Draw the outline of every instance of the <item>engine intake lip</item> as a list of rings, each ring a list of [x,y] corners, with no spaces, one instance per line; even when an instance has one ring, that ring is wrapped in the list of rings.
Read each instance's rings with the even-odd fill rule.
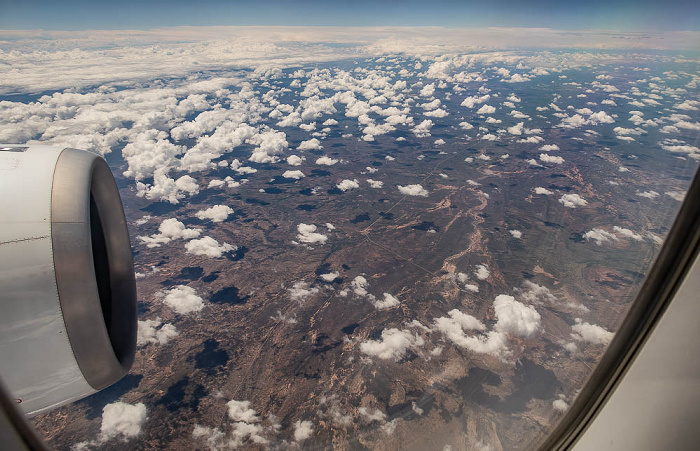
[[[116,382],[128,372],[134,360],[137,328],[136,307],[136,289],[129,234],[117,186],[107,163],[97,155],[74,149],[64,149],[59,156],[54,173],[51,200],[51,230],[53,257],[58,295],[67,333],[75,359],[88,384],[96,390],[100,390]]]

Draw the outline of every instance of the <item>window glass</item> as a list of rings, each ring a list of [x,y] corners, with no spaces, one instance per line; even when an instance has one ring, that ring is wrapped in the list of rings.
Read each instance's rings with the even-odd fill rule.
[[[106,390],[31,420],[49,446],[58,449],[275,449],[518,449],[541,440],[567,410],[621,324],[663,242],[698,165],[700,114],[697,32],[615,33],[548,29],[300,28],[235,28],[205,27],[126,31],[1,31],[0,143],[40,142],[95,151],[105,156],[117,179],[129,223],[138,281],[139,323],[137,356],[130,374]]]

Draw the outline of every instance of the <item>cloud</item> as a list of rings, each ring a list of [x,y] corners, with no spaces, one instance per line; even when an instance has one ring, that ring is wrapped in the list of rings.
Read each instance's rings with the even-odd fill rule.
[[[480,265],[476,265],[474,273],[476,277],[480,280],[484,280],[488,279],[490,275],[490,271],[489,270],[485,265],[479,264]]]
[[[237,247],[226,243],[220,244],[213,238],[209,236],[205,236],[199,239],[194,239],[184,245],[187,253],[199,256],[206,256],[212,258],[219,258],[225,253],[237,250]]]
[[[594,240],[598,246],[605,242],[614,241],[619,241],[616,235],[599,228],[595,228],[583,234],[583,238],[587,240]]]
[[[392,295],[388,293],[383,293],[383,299],[381,300],[376,299],[372,302],[375,307],[379,310],[383,310],[391,308],[398,306],[400,302],[397,298]]]
[[[142,403],[138,403],[133,405],[118,401],[104,405],[100,433],[100,442],[104,442],[113,438],[131,439],[139,435],[143,424],[147,418],[147,407]]]
[[[318,293],[319,289],[315,287],[309,288],[309,284],[303,281],[298,281],[288,290],[290,299],[296,301],[304,301],[309,297]]]
[[[297,238],[301,243],[310,244],[323,244],[327,241],[328,237],[320,233],[316,232],[317,228],[316,225],[300,223],[297,227],[298,233]]]
[[[637,191],[636,195],[642,197],[649,199],[654,199],[660,195],[658,192],[651,190],[650,191],[638,192]]]
[[[537,284],[528,280],[524,280],[524,289],[516,289],[521,299],[531,304],[540,304],[543,302],[553,302],[557,300],[548,288]]]
[[[234,210],[228,206],[224,205],[215,205],[205,210],[200,210],[194,215],[198,218],[202,220],[206,219],[210,219],[216,223],[225,221],[229,215],[234,213]]]
[[[371,179],[367,179],[367,182],[371,188],[373,188],[378,189],[383,187],[384,183],[384,182]]]
[[[522,232],[518,230],[509,230],[510,235],[514,238],[517,239],[523,238],[522,237]]]
[[[536,193],[534,194],[543,195],[550,195],[554,194],[553,192],[543,187],[535,187],[533,191]]]
[[[359,188],[359,183],[357,179],[349,180],[350,179],[345,179],[336,185],[338,189],[344,192],[350,190]]]
[[[623,237],[630,238],[637,241],[642,241],[643,239],[641,235],[636,233],[629,229],[620,227],[618,226],[614,226],[613,228],[614,232],[615,232],[623,236]]]
[[[163,221],[159,226],[159,233],[149,236],[138,236],[139,240],[146,244],[148,248],[154,248],[159,247],[163,244],[166,244],[175,239],[190,239],[198,237],[201,232],[200,230],[187,228],[183,223],[174,218],[170,218]]]
[[[476,112],[476,114],[480,115],[484,115],[493,114],[496,110],[496,108],[492,106],[488,105],[482,105]]]
[[[415,136],[419,138],[423,138],[431,136],[430,131],[434,124],[433,121],[428,119],[423,121],[419,124],[414,127],[412,131]]]
[[[553,401],[552,406],[555,410],[562,412],[564,412],[569,409],[569,405],[563,400],[561,399],[557,399]]]
[[[297,166],[301,165],[304,159],[303,158],[296,155],[289,155],[286,160],[289,165],[293,166]]]
[[[303,441],[309,438],[313,435],[313,423],[307,420],[303,421],[298,419],[294,424],[294,441],[299,442]]]
[[[486,95],[480,96],[471,96],[467,97],[461,102],[461,106],[463,106],[469,108],[473,108],[477,105],[485,102],[489,100],[491,95],[487,94]]]
[[[571,335],[574,339],[596,345],[608,345],[613,338],[614,334],[599,326],[591,324],[587,322],[582,322],[578,318],[575,323],[571,328],[573,332]]]
[[[341,274],[337,271],[333,271],[333,272],[322,274],[319,276],[324,282],[328,282],[329,283],[335,281],[340,275]]]
[[[167,305],[177,313],[183,315],[199,311],[204,308],[204,302],[201,297],[199,297],[194,289],[188,286],[179,285],[163,293],[164,294],[163,303]]]
[[[228,416],[231,420],[236,422],[255,423],[261,421],[257,413],[254,409],[250,408],[250,401],[242,401],[232,400],[227,402]]]
[[[558,156],[550,155],[545,153],[541,153],[539,156],[540,161],[547,163],[561,164],[565,161],[562,157]]]
[[[400,330],[396,328],[389,328],[382,331],[381,340],[368,340],[360,344],[360,351],[364,354],[386,360],[399,360],[404,357],[409,349],[417,349],[424,344],[423,338],[413,334],[407,330]]]
[[[334,159],[327,156],[323,156],[319,158],[314,162],[318,165],[323,165],[330,166],[334,165],[339,162],[338,161],[337,159]]]
[[[547,152],[550,151],[556,151],[560,150],[557,144],[548,144],[540,147],[539,150]]]
[[[541,315],[531,306],[527,306],[515,300],[514,297],[507,295],[499,295],[495,298],[494,305],[494,309],[498,320],[494,328],[496,331],[506,333],[515,336],[526,338],[531,337],[540,328]]]
[[[571,208],[575,208],[579,206],[584,206],[589,203],[578,194],[564,194],[558,201],[566,207]]]
[[[148,344],[156,344],[165,345],[172,339],[178,336],[179,334],[174,325],[167,323],[165,325],[159,317],[154,320],[150,320],[138,321],[137,336],[137,346],[144,346]]]
[[[248,160],[259,163],[274,163],[280,160],[278,155],[282,153],[288,146],[285,133],[277,130],[267,128],[247,140],[248,143],[258,146],[251,154]]]
[[[316,138],[312,138],[312,139],[304,141],[303,140],[297,148],[299,150],[318,150],[323,148],[323,147],[320,143],[320,141]]]
[[[427,197],[429,194],[429,192],[419,184],[413,184],[405,186],[399,185],[397,187],[400,193],[404,195],[410,196],[414,196]]]
[[[435,85],[436,84],[433,83],[426,85],[420,90],[420,95],[425,97],[429,97],[432,96],[435,90]]]
[[[287,170],[281,175],[285,178],[293,179],[298,180],[305,177],[304,173],[302,171],[298,170]]]

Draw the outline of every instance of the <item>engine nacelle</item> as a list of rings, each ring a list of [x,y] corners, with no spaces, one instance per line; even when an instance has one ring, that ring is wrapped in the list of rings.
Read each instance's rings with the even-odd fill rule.
[[[85,397],[116,382],[128,372],[134,360],[137,327],[135,278],[129,236],[119,192],[107,163],[100,156],[81,150],[43,146],[0,145],[0,374],[22,409],[30,416]]]

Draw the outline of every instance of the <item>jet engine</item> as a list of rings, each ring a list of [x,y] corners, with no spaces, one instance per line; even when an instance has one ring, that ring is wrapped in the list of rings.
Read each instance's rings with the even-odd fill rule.
[[[74,149],[34,145],[0,145],[0,374],[16,403],[29,415],[37,414],[87,396],[116,382],[128,372],[134,360],[137,333],[135,279],[129,236],[120,196],[113,176],[105,160],[97,154]]]

